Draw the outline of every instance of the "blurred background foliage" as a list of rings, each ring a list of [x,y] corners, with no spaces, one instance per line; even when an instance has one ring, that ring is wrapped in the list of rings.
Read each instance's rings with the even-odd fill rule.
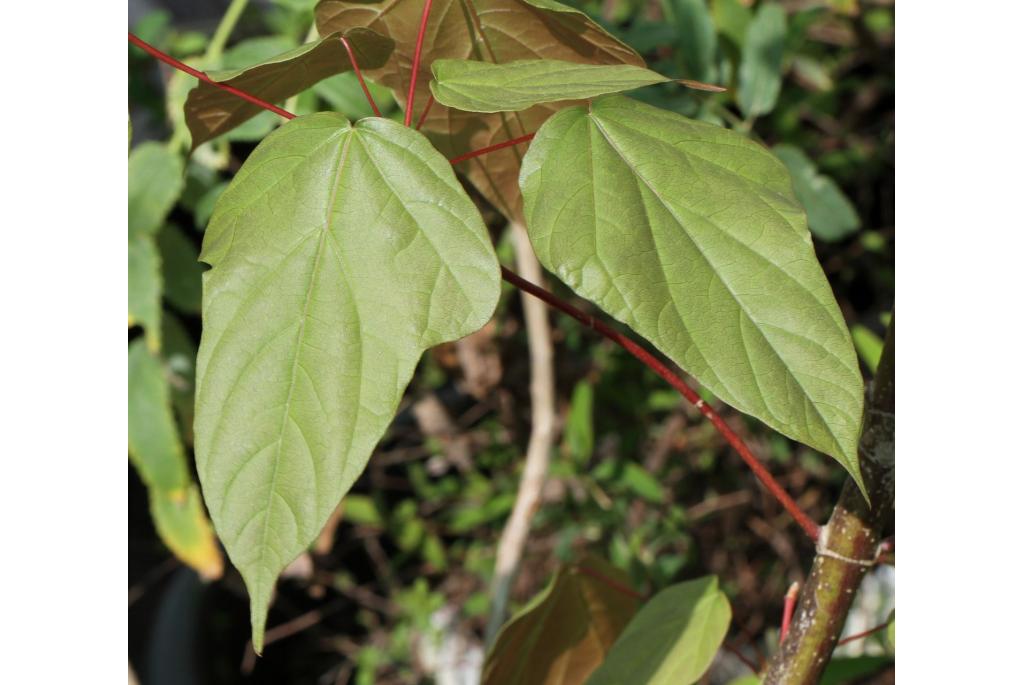
[[[199,247],[213,204],[256,143],[281,122],[268,112],[191,153],[182,103],[194,81],[129,48],[129,254],[130,658],[142,683],[455,683],[479,670],[496,540],[514,501],[529,426],[528,353],[518,297],[508,289],[492,322],[477,334],[426,354],[393,425],[358,482],[314,545],[287,570],[269,619],[265,656],[257,661],[248,646],[248,601],[239,576],[222,559],[196,492],[190,448],[195,354],[201,329]],[[725,85],[725,94],[696,92],[667,83],[630,94],[661,107],[739,131],[773,149],[792,172],[796,194],[807,210],[818,253],[850,328],[866,374],[874,370],[894,295],[894,8],[885,0],[600,0],[570,0],[644,55],[656,72]],[[559,563],[593,552],[627,573],[635,589],[646,594],[689,577],[717,573],[735,616],[727,644],[756,662],[771,652],[787,586],[803,579],[814,550],[699,413],[638,362],[563,315],[553,312],[562,436],[513,595],[513,610],[542,589]],[[231,31],[217,31],[228,2],[131,0],[128,24],[142,39],[202,69],[244,67],[294,47],[311,37],[313,0],[245,2]],[[845,475],[828,459],[726,409],[726,417],[817,521],[825,521]],[[828,682],[891,682],[892,646],[878,636],[844,647]],[[336,110],[354,119],[372,114],[351,72],[330,78],[286,104],[294,112]],[[893,568],[883,567],[869,576],[847,633],[882,623],[892,608]],[[724,651],[705,681],[723,684],[750,671]],[[514,263],[510,240],[497,213],[484,208],[506,266]],[[373,87],[386,116],[401,116],[388,90]],[[572,298],[552,279],[549,286]]]

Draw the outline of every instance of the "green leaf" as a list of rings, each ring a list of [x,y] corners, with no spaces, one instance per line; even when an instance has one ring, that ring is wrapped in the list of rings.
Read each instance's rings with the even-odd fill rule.
[[[154,235],[160,229],[184,186],[184,167],[181,158],[159,143],[147,142],[139,145],[130,154],[128,160],[128,224],[129,236]]]
[[[525,59],[547,59],[594,64],[631,64],[642,67],[645,63],[635,51],[611,35],[582,11],[552,0],[433,0],[428,33],[436,39],[424,41],[413,111],[413,122],[418,121],[430,97],[431,65],[439,59],[473,59],[499,63]],[[316,23],[321,35],[355,26],[364,26],[395,40],[395,49],[385,66],[367,71],[368,77],[391,90],[404,108],[411,78],[411,70],[424,0],[322,0],[316,6]],[[449,158],[535,132],[549,116],[565,103],[542,104],[515,114],[499,113],[488,115],[464,112],[434,103],[421,128],[442,154]],[[458,164],[458,171],[507,218],[521,219],[521,201],[517,181],[524,147],[514,147],[493,152]]]
[[[332,110],[345,114],[349,118],[354,120],[373,116],[373,111],[368,102],[356,75],[353,71],[327,78],[313,86],[314,93],[324,100]],[[390,90],[377,85],[372,82],[366,84],[372,96],[382,113],[386,114],[388,110],[393,108],[395,100]]]
[[[860,357],[872,372],[876,371],[882,352],[884,343],[880,337],[867,327],[858,324],[853,326],[851,332],[853,343]]]
[[[740,66],[737,99],[741,112],[749,119],[768,113],[774,108],[781,88],[784,46],[786,35],[786,12],[776,3],[767,2],[760,5],[748,27]]]
[[[790,145],[776,145],[772,151],[784,162],[793,178],[794,193],[807,213],[809,228],[817,238],[830,242],[840,240],[859,230],[861,224],[855,209],[850,201],[832,179],[818,171],[815,165],[802,150]]]
[[[163,311],[162,316],[162,344],[161,353],[166,363],[172,403],[179,422],[180,433],[188,446],[193,443],[195,368],[197,349],[191,336],[180,321],[170,311]]]
[[[353,125],[336,113],[320,113],[292,119],[256,147],[218,202],[205,236],[201,258],[213,267],[204,274],[204,327],[197,366],[196,451],[203,492],[217,531],[250,591],[254,648],[261,650],[266,615],[277,574],[310,544],[359,474],[389,424],[424,349],[477,331],[492,315],[500,290],[499,267],[484,224],[447,162],[420,133],[389,120],[370,118]]]
[[[344,35],[349,42],[361,68],[372,69],[385,63],[394,46],[393,41],[366,29],[356,28],[343,33],[337,32],[258,64],[242,69],[212,72],[208,76],[215,81],[229,85],[271,103],[278,103],[311,87],[320,80],[352,69],[351,62],[339,36]],[[186,121],[191,132],[193,148],[234,128],[264,111],[262,108],[205,82],[201,82],[191,91],[185,104]]]
[[[541,103],[590,98],[600,95],[620,92],[671,80],[645,68],[627,64],[604,65],[575,63],[559,60],[521,60],[500,64],[469,60],[442,59],[434,62],[432,68],[434,79],[430,85],[432,93],[439,103],[465,111],[489,113],[519,111]]]
[[[182,312],[197,313],[201,312],[202,289],[202,267],[198,261],[198,251],[190,239],[176,225],[167,224],[156,238],[160,249],[163,268],[163,296]]]
[[[567,450],[575,463],[582,465],[588,461],[593,453],[594,445],[593,412],[593,387],[588,381],[580,381],[575,387],[572,395],[569,412],[566,422],[564,439]]]
[[[159,358],[147,350],[141,339],[136,339],[128,345],[128,454],[143,481],[147,486],[165,491],[183,491],[188,487],[190,480],[184,453],[175,425],[170,403],[170,391],[163,366]]]
[[[129,154],[128,163],[128,326],[140,325],[144,328],[149,349],[155,352],[160,348],[160,300],[162,288],[160,257],[153,240],[184,187],[184,169],[182,159],[161,144],[149,142],[139,145]]]
[[[819,685],[849,685],[876,673],[891,664],[893,660],[891,656],[859,656],[861,657],[837,658],[831,660],[822,675]]]
[[[604,659],[609,647],[621,633],[635,613],[639,604],[638,596],[629,590],[629,579],[623,572],[594,557],[587,557],[578,564],[560,568],[549,586],[503,626],[485,660],[482,685],[581,685]]]
[[[720,33],[732,41],[736,48],[742,49],[744,45],[747,31],[753,15],[751,9],[740,0],[713,0],[712,11],[714,22]]]
[[[383,526],[383,521],[372,498],[364,495],[348,495],[343,502],[343,516],[345,520],[358,524],[366,525],[379,528]]]
[[[160,537],[175,555],[207,579],[217,579],[223,574],[223,561],[210,523],[205,514],[198,488],[192,483],[185,491],[164,492],[154,488],[150,489],[150,507],[155,526]]]
[[[161,295],[162,285],[159,253],[153,238],[147,234],[128,237],[128,328],[138,325],[143,327],[149,349],[154,352],[160,351],[161,343]]]
[[[128,347],[128,444],[129,458],[147,487],[153,519],[159,536],[177,557],[209,579],[221,576],[223,563],[209,523],[203,511],[198,492],[189,474],[185,454],[178,435],[171,408],[170,390],[162,361],[147,350],[141,339],[135,339]]]
[[[642,607],[612,647],[602,665],[588,681],[586,685],[687,685],[698,681],[710,665],[727,632],[731,617],[731,609],[727,598],[718,588],[717,577],[710,576],[668,587],[657,594]]]
[[[716,55],[717,49],[717,37],[714,24],[709,11],[706,0],[663,0],[662,4],[668,19],[675,27],[678,41],[677,48],[682,58],[684,68],[688,76],[696,80],[709,82],[717,79]]]
[[[654,503],[660,503],[664,501],[664,492],[661,483],[639,465],[628,461],[624,467],[622,475],[622,482],[637,495]]]
[[[297,48],[296,40],[289,36],[277,35],[275,36],[262,36],[241,41],[225,51],[220,64],[208,66],[224,70],[244,70],[252,65],[260,64]],[[255,116],[228,132],[224,137],[230,141],[252,142],[261,140],[279,124],[280,117],[272,112],[261,111]]]
[[[896,635],[895,622],[895,611],[894,609],[890,616],[888,628],[886,630],[886,636],[889,646],[892,651],[895,651],[895,639]]]
[[[857,446],[863,403],[863,383],[849,333],[813,249],[802,210],[793,195],[791,180],[783,164],[761,146],[733,132],[616,96],[555,114],[537,134],[525,158],[521,178],[528,232],[541,263],[577,292],[634,329],[729,405],[760,419],[782,433],[835,457],[860,482]]]

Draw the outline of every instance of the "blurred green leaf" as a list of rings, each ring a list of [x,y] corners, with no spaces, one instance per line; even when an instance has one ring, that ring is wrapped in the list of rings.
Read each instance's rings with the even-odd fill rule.
[[[194,213],[195,226],[200,230],[205,230],[217,201],[229,185],[229,182],[225,181],[213,186],[203,194],[196,205]]]
[[[128,453],[145,484],[166,491],[183,491],[188,487],[190,480],[183,450],[172,415],[170,400],[170,391],[164,369],[159,357],[147,350],[141,339],[137,339],[128,344]]]
[[[594,446],[593,411],[593,387],[588,381],[581,381],[574,387],[564,433],[565,447],[573,461],[578,464],[585,464],[590,458],[593,452]]]
[[[737,100],[742,113],[749,119],[769,113],[775,106],[781,89],[783,56],[786,37],[786,15],[782,7],[773,2],[765,2],[760,5],[747,30],[740,67]]]
[[[176,556],[207,579],[217,579],[223,574],[223,561],[210,523],[206,515],[198,489],[193,483],[186,490],[166,492],[156,488],[150,488],[150,507],[155,526],[160,537]]]
[[[324,79],[313,86],[314,93],[325,101],[333,110],[344,114],[352,120],[375,116],[354,72],[347,72]],[[390,90],[371,82],[367,82],[367,86],[374,100],[381,112],[385,114],[394,107],[395,102],[394,97]]]
[[[667,19],[675,26],[677,38],[676,48],[682,59],[685,75],[689,78],[708,83],[716,82],[718,76],[716,63],[717,37],[715,27],[706,0],[661,0]]]
[[[819,239],[831,242],[840,240],[856,232],[860,227],[860,220],[853,205],[834,181],[826,175],[822,174],[801,149],[791,145],[783,144],[774,146],[773,151],[788,168],[793,179],[793,185],[796,196],[805,209],[810,230]]]
[[[749,6],[738,0],[713,0],[712,11],[714,22],[720,33],[728,38],[736,48],[742,51],[746,40],[746,33],[753,17],[753,13]]]
[[[345,519],[356,524],[378,527],[383,527],[383,521],[372,498],[364,495],[350,494],[343,499],[343,515]]]
[[[716,576],[708,576],[668,587],[649,600],[640,610],[615,642],[601,666],[587,681],[587,685],[620,685],[624,683],[639,685],[688,685],[698,681],[709,667],[726,635],[731,618],[731,611],[727,597],[719,590]]]
[[[662,503],[664,499],[664,492],[661,484],[651,474],[635,463],[627,462],[624,467],[622,477],[623,483],[637,495],[654,503]]]
[[[895,639],[896,635],[895,622],[895,609],[890,615],[888,628],[886,630],[886,636],[889,646],[892,651],[895,651]]]
[[[835,658],[831,660],[822,675],[819,685],[850,685],[866,677],[876,673],[893,662],[891,656],[862,656],[847,658]]]
[[[193,441],[192,429],[194,414],[195,368],[197,349],[194,341],[179,319],[172,312],[164,311],[162,315],[162,326],[163,336],[161,353],[166,363],[172,403],[179,420],[179,426],[181,434],[186,443],[191,445]]]
[[[151,236],[142,234],[128,237],[128,328],[139,325],[144,329],[148,348],[154,352],[160,351],[161,343],[161,292],[162,288],[159,252]]]
[[[135,147],[128,157],[128,236],[156,235],[184,187],[184,167],[181,158],[161,143],[145,142]]]
[[[173,224],[166,224],[157,237],[163,268],[163,296],[182,312],[199,314],[201,310],[202,296],[202,267],[198,260],[198,249],[179,227]]]
[[[629,588],[629,579],[624,573],[595,557],[589,556],[577,564],[561,567],[549,585],[503,626],[485,660],[482,685],[581,685],[600,663],[613,643],[636,612],[640,600]]]
[[[859,355],[869,369],[874,373],[877,369],[880,359],[883,347],[883,340],[871,330],[863,325],[857,324],[852,327],[851,332],[854,345]]]

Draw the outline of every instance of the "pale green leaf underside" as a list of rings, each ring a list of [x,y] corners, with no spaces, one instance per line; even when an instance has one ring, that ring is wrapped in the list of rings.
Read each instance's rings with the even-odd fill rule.
[[[365,28],[355,28],[343,33],[336,32],[316,41],[308,43],[264,62],[241,69],[208,73],[211,79],[231,86],[272,103],[278,103],[311,87],[323,79],[352,69],[351,61],[340,38],[343,34],[349,42],[361,69],[370,69],[382,66],[394,49],[394,41]],[[200,81],[197,87],[189,92],[185,105],[186,121],[192,135],[193,148],[240,125],[263,111],[261,107],[205,82]]]
[[[293,119],[258,145],[219,200],[206,233],[201,258],[214,267],[204,274],[204,327],[198,360],[195,433],[196,456],[205,498],[218,533],[250,591],[255,648],[260,649],[267,609],[278,572],[308,546],[359,474],[391,420],[423,350],[480,329],[494,311],[501,286],[498,263],[481,218],[447,162],[421,134],[385,119],[364,119],[353,126],[340,114],[321,113]]]
[[[576,291],[637,331],[724,401],[789,436],[837,458],[859,482],[856,448],[863,404],[863,384],[848,331],[813,249],[803,212],[795,199],[786,167],[761,146],[733,132],[616,96],[557,113],[540,129],[523,162],[521,177],[528,231],[540,261]]]
[[[568,100],[585,99],[670,81],[670,79],[648,69],[628,64],[605,65],[595,64],[582,64],[559,60],[518,60],[501,64],[472,60],[440,59],[431,64],[434,80],[429,84],[437,102],[464,111],[491,113],[507,111],[519,111],[538,104]]]
[[[731,611],[727,597],[718,588],[717,580],[713,575],[668,587],[657,594],[644,605],[616,641],[599,669],[586,681],[588,685],[688,685],[698,681],[710,665],[727,632],[731,617]]]

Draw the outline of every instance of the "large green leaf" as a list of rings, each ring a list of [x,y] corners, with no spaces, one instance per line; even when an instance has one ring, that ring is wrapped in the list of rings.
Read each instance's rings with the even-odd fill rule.
[[[473,59],[500,64],[523,59],[548,59],[590,64],[630,64],[643,67],[645,62],[629,47],[617,40],[581,11],[552,0],[434,0],[417,81],[413,122],[418,121],[430,97],[431,64],[438,59]],[[369,77],[392,90],[404,108],[411,77],[411,67],[423,5],[423,0],[321,0],[316,7],[316,22],[321,35],[355,26],[364,26],[393,39],[396,47],[389,60],[379,69],[369,70]],[[498,113],[490,115],[464,112],[434,103],[421,128],[440,151],[448,158],[535,132],[553,112],[569,103],[547,103],[513,114]],[[521,213],[521,199],[517,182],[523,150],[513,147],[464,161],[457,168],[505,217],[518,218]]]
[[[574,63],[561,60],[521,60],[500,64],[481,61],[444,59],[435,61],[432,66],[434,79],[431,83],[431,90],[438,102],[460,110],[487,113],[519,111],[541,103],[590,98],[600,95],[625,91],[672,80],[645,68],[627,64],[603,65]]]
[[[727,597],[719,590],[716,576],[710,576],[668,587],[657,594],[643,606],[612,647],[602,665],[588,681],[586,685],[688,685],[699,680],[710,665],[727,632],[731,617],[731,611]]]
[[[580,685],[600,665],[608,650],[636,612],[640,602],[637,595],[630,592],[628,576],[595,557],[587,557],[578,564],[560,568],[549,586],[503,626],[486,658],[482,679],[483,685]]]
[[[783,56],[786,34],[786,17],[784,9],[771,1],[761,4],[747,29],[739,72],[737,99],[740,108],[745,117],[752,118],[769,113],[774,107],[781,89]]]
[[[860,227],[860,220],[853,205],[834,181],[827,176],[819,172],[815,165],[801,149],[790,145],[777,145],[772,150],[786,165],[792,175],[795,195],[806,210],[810,231],[820,239],[827,241],[838,241],[857,231]]]
[[[195,443],[204,496],[218,532],[250,592],[254,647],[260,650],[267,611],[277,574],[313,540],[359,474],[392,418],[423,349],[473,333],[491,317],[501,288],[498,263],[482,220],[445,159],[418,133],[389,120],[369,118],[352,125],[340,114],[322,113],[296,118],[275,131],[255,149],[216,204],[200,257],[213,267],[204,274],[204,327],[197,366]]]
[[[548,121],[535,138],[524,161],[521,180],[528,231],[540,261],[576,291],[637,331],[724,401],[789,436],[835,456],[860,483],[856,449],[863,403],[863,384],[850,336],[815,254],[802,210],[794,197],[787,169],[762,146],[726,129],[698,122],[617,95],[563,111]]]
[[[351,46],[360,67],[368,69],[378,67],[385,63],[395,46],[390,39],[365,29],[357,28],[343,32],[336,32],[256,65],[241,69],[212,72],[208,74],[211,79],[231,86],[272,103],[278,103],[311,87],[322,79],[352,69],[351,62],[339,36],[344,35]],[[201,82],[190,92],[185,105],[186,121],[191,132],[193,148],[238,126],[263,111],[260,107],[208,83]]]

